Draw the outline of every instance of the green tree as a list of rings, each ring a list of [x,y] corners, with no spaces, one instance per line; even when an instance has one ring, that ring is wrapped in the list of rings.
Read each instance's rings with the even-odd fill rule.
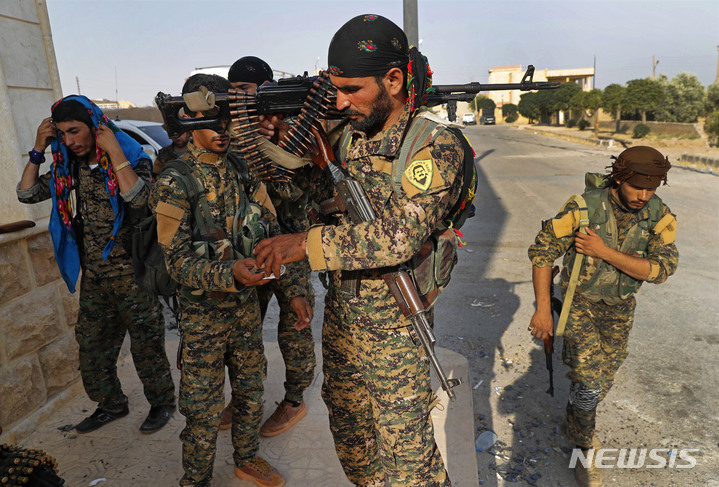
[[[602,106],[607,112],[611,113],[616,123],[615,132],[620,132],[621,112],[626,103],[626,88],[617,84],[609,84],[604,90],[602,97]]]
[[[580,120],[589,119],[593,120],[594,130],[595,134],[598,134],[598,111],[602,104],[602,91],[598,89],[593,89],[589,91],[583,91],[581,89],[575,93],[569,101],[570,109],[574,112],[580,114]]]
[[[719,109],[718,109],[709,114],[704,125],[704,130],[708,137],[711,144],[715,146],[719,145]]]
[[[705,113],[706,101],[707,99],[704,87],[694,74],[679,73],[670,82],[664,74],[660,77],[659,82],[662,86],[664,91],[664,101],[655,109],[655,118],[660,121],[689,123],[693,123],[697,121],[698,117]]]
[[[511,123],[517,120],[518,109],[517,105],[511,103],[507,103],[502,106],[502,115],[507,123]]]
[[[520,100],[517,106],[519,114],[528,119],[530,124],[537,120],[539,120],[541,115],[538,97],[540,92],[529,92],[520,95]]]
[[[491,99],[484,95],[478,95],[469,103],[469,107],[476,112],[480,112],[484,109],[492,110],[493,111],[496,107],[495,102]]]
[[[631,80],[627,82],[626,93],[626,110],[629,112],[640,113],[642,122],[646,124],[647,116],[647,112],[654,111],[663,100],[664,94],[661,83],[651,78],[646,78],[642,79]]]
[[[562,111],[566,112],[570,110],[571,106],[571,100],[581,89],[578,84],[571,82],[561,83],[559,88],[555,90],[545,90],[539,93],[546,94],[546,104],[545,106],[548,111],[550,116],[555,113]]]
[[[719,110],[719,83],[715,83],[708,86],[706,94],[707,95],[707,99],[705,112],[707,115],[711,113],[716,110]]]

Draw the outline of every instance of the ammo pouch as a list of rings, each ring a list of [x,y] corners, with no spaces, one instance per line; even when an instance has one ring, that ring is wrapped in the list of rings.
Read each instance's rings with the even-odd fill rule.
[[[455,232],[451,228],[443,231],[437,230],[429,236],[415,256],[409,262],[410,272],[421,300],[426,309],[430,309],[440,294],[449,284],[452,270],[458,262],[457,251],[458,244]]]

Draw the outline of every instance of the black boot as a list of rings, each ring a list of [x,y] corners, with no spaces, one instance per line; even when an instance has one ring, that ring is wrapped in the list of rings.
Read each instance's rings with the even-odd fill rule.
[[[93,431],[115,420],[125,416],[130,412],[127,404],[125,404],[124,409],[119,412],[112,412],[103,410],[99,408],[90,416],[78,424],[77,424],[75,428],[78,433],[85,433]]]
[[[158,430],[167,424],[175,409],[174,404],[169,406],[152,406],[146,419],[143,423],[140,428],[141,433],[152,433]]]

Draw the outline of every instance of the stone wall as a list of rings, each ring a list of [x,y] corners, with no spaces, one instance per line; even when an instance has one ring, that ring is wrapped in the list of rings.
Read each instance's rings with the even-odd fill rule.
[[[35,222],[35,227],[12,233],[0,234],[0,424],[4,431],[0,443],[17,441],[33,429],[35,423],[43,419],[63,398],[82,390],[79,384],[78,353],[73,331],[78,309],[77,296],[69,293],[58,272],[48,231],[49,203],[26,205],[17,202],[15,187],[27,162],[27,151],[33,147],[37,125],[49,114],[49,106],[62,96],[46,5],[43,0],[16,0],[11,2],[0,2],[0,114],[0,172],[0,225],[26,220]],[[41,168],[41,174],[50,168],[47,164]]]

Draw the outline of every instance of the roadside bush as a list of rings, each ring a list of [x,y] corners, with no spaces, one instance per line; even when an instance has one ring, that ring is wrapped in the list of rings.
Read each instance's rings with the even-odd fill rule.
[[[640,123],[635,126],[633,133],[632,138],[638,139],[639,138],[643,138],[651,132],[650,127],[645,124]]]
[[[569,119],[565,121],[565,127],[570,128],[572,128],[576,126],[576,120],[572,119]]]
[[[577,125],[579,130],[582,131],[583,131],[588,127],[590,126],[590,123],[586,120],[583,119],[579,121]]]
[[[508,123],[512,123],[516,121],[517,121],[518,117],[516,114],[511,114],[513,115],[509,115],[505,118],[505,122]]]

